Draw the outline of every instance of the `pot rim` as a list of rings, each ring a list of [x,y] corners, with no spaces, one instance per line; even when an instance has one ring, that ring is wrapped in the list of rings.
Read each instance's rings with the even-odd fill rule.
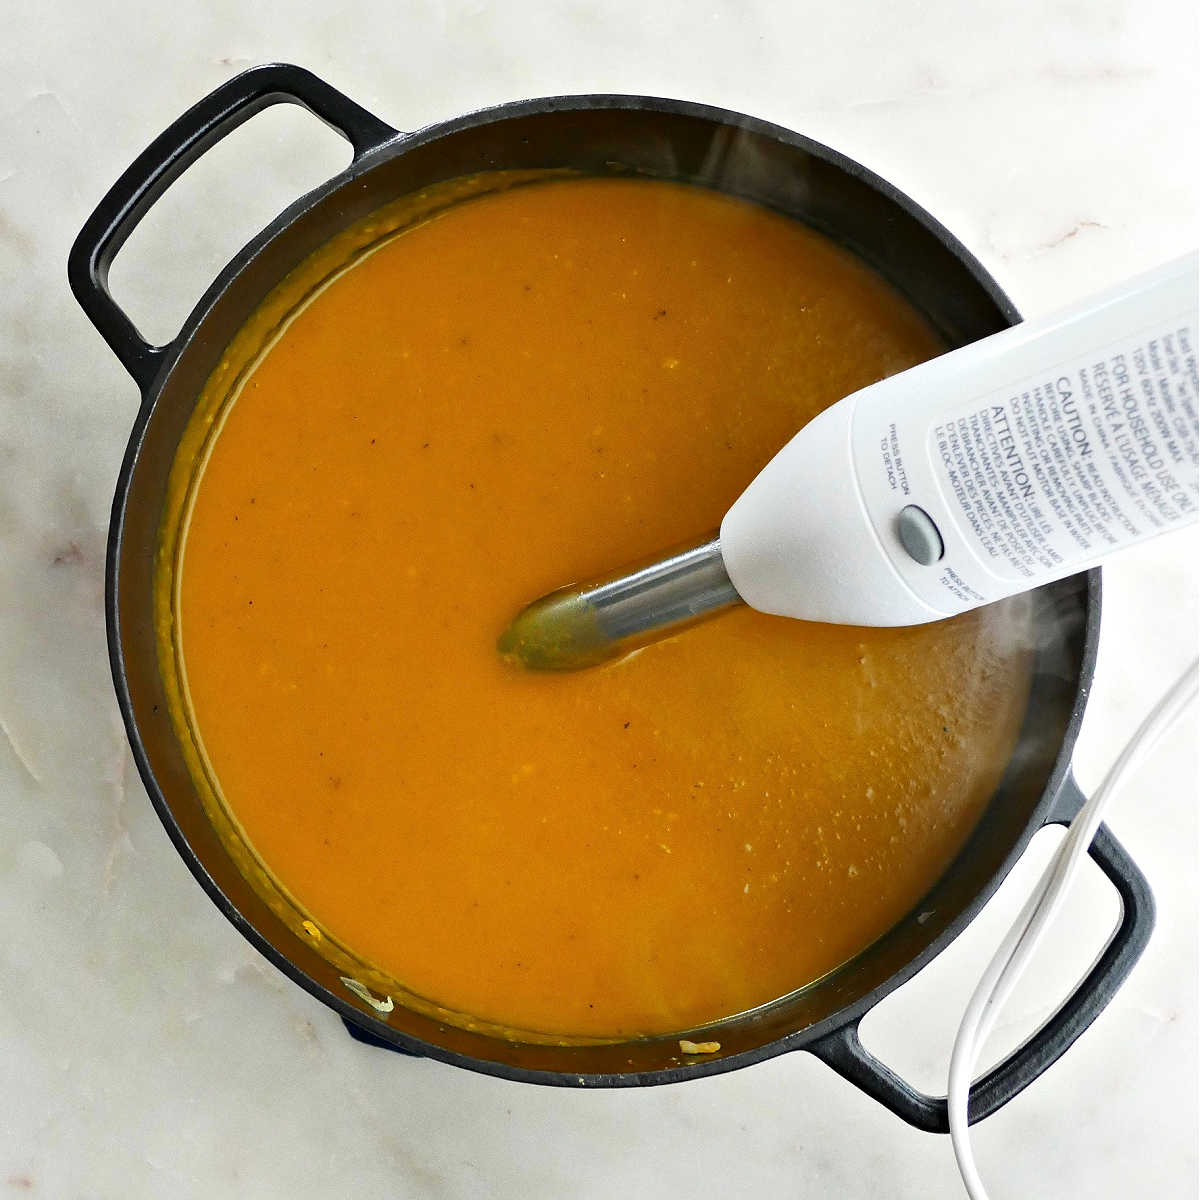
[[[1021,320],[1017,309],[982,264],[950,231],[900,189],[841,152],[777,124],[717,106],[651,96],[601,93],[532,98],[480,108],[407,134],[398,132],[356,156],[346,169],[292,203],[237,253],[205,290],[171,343],[153,349],[160,361],[146,383],[116,483],[107,548],[105,605],[109,656],[118,701],[137,768],[156,811],[176,849],[213,903],[252,945],[291,980],[340,1015],[347,1024],[368,1031],[366,1040],[499,1078],[554,1086],[603,1088],[657,1085],[723,1074],[814,1043],[857,1022],[881,1000],[909,980],[954,941],[981,910],[1026,849],[1034,834],[1050,819],[1069,770],[1094,671],[1098,647],[1101,589],[1099,568],[1087,571],[1082,649],[1072,705],[1054,763],[1029,821],[984,886],[935,939],[880,985],[817,1023],[745,1051],[660,1069],[630,1073],[580,1074],[516,1066],[461,1053],[397,1030],[321,985],[276,947],[238,909],[212,877],[182,831],[152,769],[130,693],[122,644],[118,582],[129,493],[148,427],[167,382],[215,303],[259,254],[313,206],[377,168],[424,145],[470,129],[526,117],[600,110],[647,112],[696,118],[773,139],[833,166],[870,187],[910,216],[957,258],[1011,325]]]

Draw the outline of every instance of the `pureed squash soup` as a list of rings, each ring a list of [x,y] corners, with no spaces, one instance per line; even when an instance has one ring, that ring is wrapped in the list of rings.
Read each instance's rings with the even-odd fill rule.
[[[1021,598],[926,627],[887,630],[818,626],[740,610],[601,668],[569,674],[529,674],[500,661],[495,637],[530,598],[712,530],[755,472],[810,418],[843,395],[941,352],[940,341],[906,300],[842,248],[790,219],[721,194],[659,180],[547,177],[469,196],[392,233],[400,218],[364,223],[297,270],[249,325],[207,388],[176,467],[160,559],[160,642],[177,721],[214,819],[279,912],[345,970],[347,980],[461,1023],[541,1040],[618,1039],[683,1030],[773,1001],[821,977],[868,946],[918,903],[961,847],[995,789],[1014,746],[1030,686],[1029,605]]]

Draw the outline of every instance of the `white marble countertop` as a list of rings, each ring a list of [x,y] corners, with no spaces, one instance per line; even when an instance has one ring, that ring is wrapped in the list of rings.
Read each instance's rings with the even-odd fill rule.
[[[1189,0],[1022,0],[984,7],[953,0],[845,0],[844,4],[580,0],[560,5],[449,0],[160,5],[59,0],[54,6],[0,5],[0,1010],[0,1194],[71,1198],[312,1197],[954,1197],[962,1195],[947,1140],[912,1131],[807,1055],[793,1055],[713,1080],[636,1092],[574,1093],[503,1082],[353,1044],[334,1015],[268,967],[202,896],[151,811],[126,747],[108,677],[102,615],[104,537],[113,483],[135,406],[135,389],[69,297],[64,266],[68,245],[92,206],[139,150],[188,104],[244,66],[275,58],[306,64],[393,124],[410,128],[492,102],[556,92],[629,91],[699,99],[772,119],[846,151],[912,194],[975,251],[1027,313],[1036,313],[1197,245],[1196,8]],[[1041,1081],[977,1130],[978,1156],[996,1197],[1194,1197],[1197,1186],[1197,780],[1195,724],[1176,731],[1112,809],[1110,822],[1153,882],[1160,923],[1145,957],[1098,1023]],[[223,259],[289,199],[346,160],[346,151],[298,110],[272,111],[206,159],[162,204],[114,267],[114,290],[150,331],[167,337]],[[1084,786],[1095,786],[1124,737],[1197,646],[1197,538],[1184,533],[1132,553],[1108,571],[1099,671],[1076,761]],[[865,1023],[865,1040],[916,1083],[940,1091],[952,1036],[971,983],[1047,847],[1041,843],[963,939]],[[1015,1002],[995,1050],[1046,1015],[1105,939],[1116,904],[1090,870]]]

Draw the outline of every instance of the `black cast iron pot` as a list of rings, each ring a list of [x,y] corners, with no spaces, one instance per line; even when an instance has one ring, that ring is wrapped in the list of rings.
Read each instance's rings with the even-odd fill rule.
[[[1018,322],[1016,310],[975,259],[923,209],[857,164],[788,130],[716,108],[661,99],[600,95],[531,100],[470,114],[411,134],[399,133],[305,70],[285,64],[254,68],[220,86],[159,136],[116,183],[83,228],[70,254],[69,276],[76,298],[140,387],[142,400],[115,490],[107,557],[107,620],[111,662],[118,698],[142,780],[176,848],[222,913],[281,971],[340,1014],[356,1038],[514,1080],[565,1086],[602,1087],[667,1083],[741,1068],[789,1050],[808,1050],[913,1125],[934,1131],[947,1129],[946,1101],[917,1092],[863,1047],[856,1032],[864,1014],[943,950],[978,913],[1040,826],[1069,821],[1083,801],[1068,767],[1094,668],[1099,620],[1099,572],[1064,580],[1037,593],[1039,640],[1032,693],[1018,747],[993,802],[961,854],[913,913],[852,962],[798,994],[704,1030],[722,1049],[705,1060],[680,1067],[677,1035],[611,1045],[550,1046],[519,1043],[457,1028],[399,1006],[384,1016],[345,992],[335,969],[277,918],[241,875],[206,817],[171,724],[157,664],[153,617],[153,563],[170,466],[199,392],[230,339],[276,283],[323,242],[388,201],[440,181],[492,169],[567,167],[599,174],[617,170],[685,181],[745,196],[806,222],[850,248],[906,294],[954,347]],[[142,215],[190,162],[253,114],[276,103],[298,103],[349,139],[354,156],[348,169],[286,210],[233,260],[204,295],[173,342],[149,345],[108,293],[108,265]],[[1153,925],[1153,901],[1144,877],[1103,826],[1090,852],[1120,895],[1122,918],[1108,945],[1065,1003],[1033,1036],[973,1086],[971,1119],[983,1118],[1011,1099],[1060,1056],[1104,1008],[1146,945]]]

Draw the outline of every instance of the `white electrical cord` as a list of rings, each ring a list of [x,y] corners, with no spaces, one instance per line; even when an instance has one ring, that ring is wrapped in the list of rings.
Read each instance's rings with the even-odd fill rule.
[[[974,1161],[968,1134],[968,1096],[980,1049],[992,1029],[1001,1008],[1015,987],[1044,931],[1056,913],[1068,887],[1099,826],[1103,808],[1131,770],[1197,695],[1199,661],[1194,661],[1165,694],[1123,750],[1099,788],[1081,808],[1031,896],[986,969],[968,1005],[956,1037],[950,1065],[947,1099],[952,1146],[970,1200],[989,1200]]]

